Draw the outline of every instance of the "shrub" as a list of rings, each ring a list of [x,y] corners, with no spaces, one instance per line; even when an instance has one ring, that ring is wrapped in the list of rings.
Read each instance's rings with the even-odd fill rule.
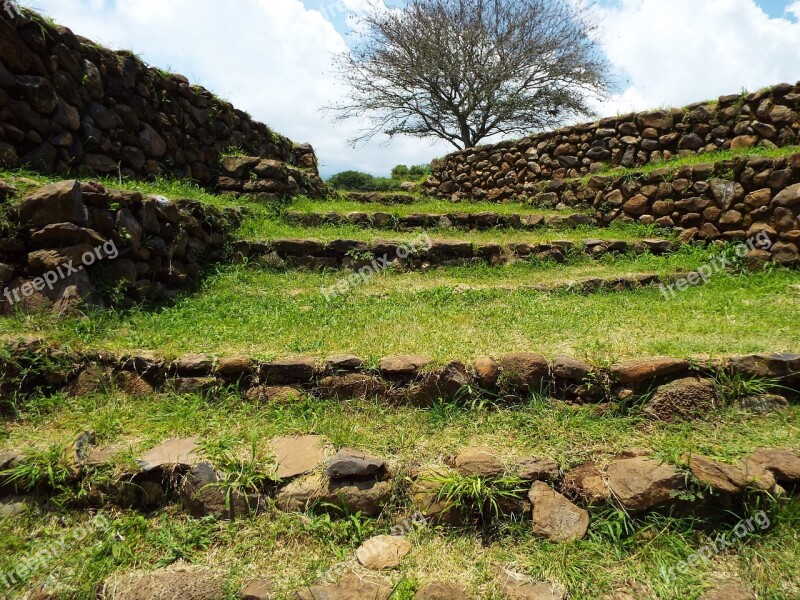
[[[328,184],[335,189],[353,191],[375,192],[388,191],[399,191],[401,181],[386,178],[376,177],[369,174],[356,171],[346,171],[332,176],[328,181]]]

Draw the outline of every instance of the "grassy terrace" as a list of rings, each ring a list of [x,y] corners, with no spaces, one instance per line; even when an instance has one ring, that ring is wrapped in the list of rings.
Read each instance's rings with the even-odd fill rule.
[[[440,269],[424,274],[386,274],[375,278],[352,295],[326,300],[319,287],[334,285],[342,273],[276,272],[245,267],[227,268],[207,280],[200,291],[159,310],[140,309],[124,313],[95,313],[82,320],[59,320],[44,316],[19,316],[0,319],[0,330],[7,334],[39,333],[64,343],[117,350],[154,349],[172,356],[187,352],[206,352],[222,355],[247,353],[266,358],[308,354],[320,356],[350,352],[372,359],[388,354],[426,353],[439,360],[474,359],[478,354],[536,350],[551,356],[567,352],[601,362],[640,355],[715,355],[759,351],[799,351],[796,314],[800,305],[800,273],[788,271],[742,275],[717,274],[707,286],[694,287],[667,301],[657,287],[623,292],[605,292],[584,296],[564,292],[546,293],[486,289],[458,292],[456,282],[475,285],[559,281],[565,278],[560,269],[519,266],[475,269]],[[670,259],[625,260],[607,270],[593,270],[595,274],[651,271],[667,273],[701,262],[703,257],[689,255],[670,265]],[[578,275],[580,266],[567,273]]]
[[[286,209],[303,213],[313,213],[336,212],[340,213],[357,212],[373,213],[382,212],[394,215],[399,217],[417,213],[426,214],[469,213],[491,212],[507,215],[522,214],[559,215],[583,213],[588,214],[588,209],[578,207],[562,210],[534,208],[521,203],[509,202],[498,203],[486,202],[456,202],[424,198],[419,201],[409,205],[401,204],[390,205],[375,203],[359,202],[333,197],[322,201],[305,198],[299,198],[286,205]]]
[[[357,447],[385,456],[395,467],[436,462],[466,446],[489,445],[505,456],[536,454],[554,457],[565,467],[633,447],[650,448],[671,462],[683,451],[692,451],[731,461],[761,446],[792,446],[800,434],[800,409],[796,406],[779,415],[757,416],[731,408],[722,410],[706,421],[668,425],[648,423],[636,413],[601,413],[593,406],[571,407],[535,399],[508,408],[480,405],[471,407],[441,406],[426,410],[358,402],[301,401],[288,406],[258,406],[245,404],[235,395],[208,400],[194,395],[136,399],[112,392],[75,399],[60,396],[34,399],[17,406],[16,420],[8,422],[0,442],[0,449],[66,442],[82,429],[94,429],[101,444],[122,443],[120,466],[129,467],[131,459],[161,440],[177,435],[199,435],[205,439],[261,439],[260,453],[273,436],[306,432],[324,435],[335,445]],[[677,600],[697,597],[722,577],[736,574],[764,598],[790,600],[800,589],[800,575],[795,568],[799,550],[800,502],[795,498],[779,505],[767,500],[747,508],[736,503],[708,517],[651,514],[636,518],[604,508],[593,508],[589,538],[576,543],[555,545],[534,537],[528,520],[505,523],[481,536],[472,529],[419,528],[410,535],[415,548],[398,569],[387,574],[399,586],[393,599],[412,600],[413,590],[434,579],[465,583],[479,599],[501,600],[491,569],[496,564],[510,565],[538,580],[557,581],[568,587],[572,598],[595,599],[616,589],[638,589],[642,598]],[[378,533],[388,533],[394,516],[409,514],[399,478],[395,503],[385,518],[373,521],[355,516],[333,522],[326,516],[287,514],[271,509],[259,517],[227,523],[187,518],[176,506],[151,514],[108,507],[102,510],[120,536],[95,533],[85,543],[68,545],[51,571],[62,587],[62,598],[89,598],[96,583],[114,571],[165,565],[180,559],[226,572],[232,593],[251,578],[268,575],[275,581],[281,598],[292,598],[289,591],[313,582],[333,568],[354,567],[353,553],[361,541]],[[86,512],[52,505],[49,511],[0,520],[0,571],[9,571],[19,559],[71,534],[86,518]],[[667,584],[658,570],[686,559],[705,543],[705,533],[730,532],[739,520],[763,509],[770,518],[770,530],[756,533]],[[114,476],[104,470],[97,477]]]

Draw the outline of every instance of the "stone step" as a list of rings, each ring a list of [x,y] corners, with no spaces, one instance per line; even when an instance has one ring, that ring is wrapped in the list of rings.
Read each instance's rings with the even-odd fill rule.
[[[357,270],[368,267],[377,270],[384,270],[390,265],[410,269],[481,263],[497,265],[520,259],[535,259],[566,262],[571,254],[578,253],[592,258],[629,253],[662,255],[672,252],[676,246],[672,241],[660,239],[645,239],[632,241],[588,239],[530,243],[520,242],[506,244],[492,243],[475,244],[465,240],[433,239],[423,234],[411,241],[389,240],[375,240],[367,242],[359,240],[335,240],[327,243],[316,239],[276,239],[268,241],[241,241],[234,246],[238,259],[252,259],[269,256],[294,268],[307,268],[313,270],[346,268]]]
[[[483,212],[416,213],[405,215],[396,215],[389,212],[364,212],[358,211],[345,213],[335,212],[311,212],[287,211],[284,217],[289,222],[309,227],[347,224],[368,228],[398,230],[432,228],[480,230],[504,229],[534,230],[543,228],[558,229],[573,229],[579,226],[592,226],[601,227],[606,225],[602,220],[588,215],[577,213],[566,213],[562,215],[556,215],[536,213],[520,214],[509,214],[494,212]]]

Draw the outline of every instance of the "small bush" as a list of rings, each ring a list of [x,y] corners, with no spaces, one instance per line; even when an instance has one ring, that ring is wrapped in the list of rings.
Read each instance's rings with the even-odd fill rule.
[[[356,171],[346,171],[333,176],[328,180],[328,184],[335,189],[352,191],[375,192],[380,192],[399,191],[402,182],[398,180],[378,177],[375,177],[369,174]]]

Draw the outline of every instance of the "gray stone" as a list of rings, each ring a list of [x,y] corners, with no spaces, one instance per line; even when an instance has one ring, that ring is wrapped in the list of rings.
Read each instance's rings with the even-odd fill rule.
[[[589,515],[587,511],[579,508],[544,482],[536,481],[532,486],[528,496],[532,507],[533,530],[535,534],[554,542],[565,542],[578,540],[584,538],[588,530],[589,522]]]
[[[158,469],[165,470],[171,470],[179,468],[188,468],[199,462],[198,454],[199,450],[197,437],[184,438],[167,440],[145,453],[138,461],[140,467],[143,472],[150,472]]]
[[[378,475],[385,472],[386,466],[385,461],[378,457],[347,448],[342,448],[331,460],[326,471],[327,476],[332,480],[370,477]]]
[[[76,181],[62,181],[44,186],[28,195],[19,202],[18,209],[21,223],[33,226],[43,226],[54,223],[62,223],[67,222],[82,226],[88,225],[88,213],[82,199],[80,183]]]

